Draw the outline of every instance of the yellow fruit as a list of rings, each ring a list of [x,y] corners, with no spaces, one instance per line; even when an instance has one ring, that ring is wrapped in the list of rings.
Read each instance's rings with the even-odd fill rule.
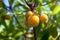
[[[10,20],[12,18],[8,15],[2,15],[2,18],[5,19]]]
[[[40,21],[43,22],[48,22],[48,16],[45,14],[41,14],[41,16],[39,16]]]
[[[32,27],[36,27],[39,23],[39,17],[36,15],[31,15],[33,16],[29,16],[27,22],[27,26]]]
[[[32,11],[28,11],[26,14],[26,18],[27,18],[32,15],[33,15],[33,12]]]

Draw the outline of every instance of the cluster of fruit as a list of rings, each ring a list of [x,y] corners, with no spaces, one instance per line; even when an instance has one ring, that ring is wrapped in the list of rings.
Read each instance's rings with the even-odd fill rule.
[[[38,16],[39,15],[37,15],[31,11],[28,11],[26,14],[26,26],[31,27],[35,27],[41,22],[48,22],[48,16],[46,14],[42,14]]]
[[[32,11],[28,11],[26,14],[26,26],[31,27],[35,27],[41,22],[48,22],[48,16],[46,14],[42,14],[38,16],[39,15],[37,15],[33,12]],[[2,18],[5,19],[10,20],[11,18],[11,16],[7,15],[2,15]]]

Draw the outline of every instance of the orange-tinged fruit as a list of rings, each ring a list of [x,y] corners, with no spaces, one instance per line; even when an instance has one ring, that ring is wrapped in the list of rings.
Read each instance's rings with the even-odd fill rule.
[[[48,22],[48,16],[45,14],[41,14],[41,16],[39,16],[40,21],[43,22]]]
[[[33,16],[29,16],[27,22],[27,26],[32,27],[36,27],[39,23],[39,17],[36,15],[31,15]]]
[[[10,20],[11,19],[10,15],[2,15],[2,18],[5,19]]]
[[[26,14],[26,18],[27,18],[32,15],[33,15],[33,12],[32,11],[28,11]]]

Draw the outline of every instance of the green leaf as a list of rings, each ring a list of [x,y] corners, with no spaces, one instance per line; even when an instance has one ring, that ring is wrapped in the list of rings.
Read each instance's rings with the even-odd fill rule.
[[[41,3],[44,1],[42,0],[37,0]]]
[[[23,34],[23,32],[18,32],[14,37],[14,38],[19,36]]]
[[[14,1],[15,0],[10,0],[10,5],[12,5]]]
[[[23,33],[23,31],[17,32],[15,36],[13,37],[15,38],[20,36],[25,33],[25,29]]]
[[[8,30],[7,30],[9,34],[14,31],[14,27],[15,28],[13,24],[13,18],[11,18],[10,22],[9,20]]]
[[[8,27],[7,26],[5,20],[1,19],[1,23],[5,26],[6,30],[7,30]]]
[[[49,31],[48,30],[44,30],[43,32],[43,36],[42,36],[41,40],[48,40],[49,36]]]
[[[5,8],[6,10],[6,7],[3,2],[0,2],[0,8]]]
[[[45,28],[45,26],[43,22],[42,24],[42,28]]]
[[[41,24],[39,22],[39,24],[36,28],[36,33],[39,34],[41,29]],[[38,36],[38,35],[37,34],[37,36]]]
[[[1,32],[0,34],[3,38],[4,36],[5,38],[6,34],[5,32]]]
[[[1,1],[0,3],[0,7],[2,7],[3,6]]]
[[[52,16],[56,15],[60,10],[60,5],[57,5],[54,9],[52,13]]]
[[[14,3],[14,10],[16,7],[20,7],[19,6],[23,8],[24,9],[26,10],[24,11],[29,10],[28,6],[27,5],[17,1],[15,2]],[[20,10],[22,10],[21,8]]]
[[[36,8],[36,11],[39,13],[41,13],[41,6],[39,4]]]
[[[49,29],[50,35],[52,35],[52,37],[56,37],[58,33],[57,32],[57,27],[56,27],[52,25]]]
[[[3,8],[0,7],[0,16],[2,13],[2,15],[7,13],[7,10]]]
[[[60,0],[58,0],[59,1],[60,3]]]

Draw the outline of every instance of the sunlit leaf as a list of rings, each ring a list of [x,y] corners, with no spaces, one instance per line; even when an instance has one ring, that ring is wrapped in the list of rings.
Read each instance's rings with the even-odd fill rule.
[[[60,10],[60,5],[57,5],[54,9],[52,13],[52,16],[56,15]]]
[[[23,33],[23,31],[21,31],[17,33],[16,34],[14,37],[15,38],[20,36],[26,32],[25,29]]]
[[[41,3],[44,1],[42,0],[37,0]]]
[[[36,28],[36,32],[38,35],[41,29],[41,24],[39,22],[39,24]]]

